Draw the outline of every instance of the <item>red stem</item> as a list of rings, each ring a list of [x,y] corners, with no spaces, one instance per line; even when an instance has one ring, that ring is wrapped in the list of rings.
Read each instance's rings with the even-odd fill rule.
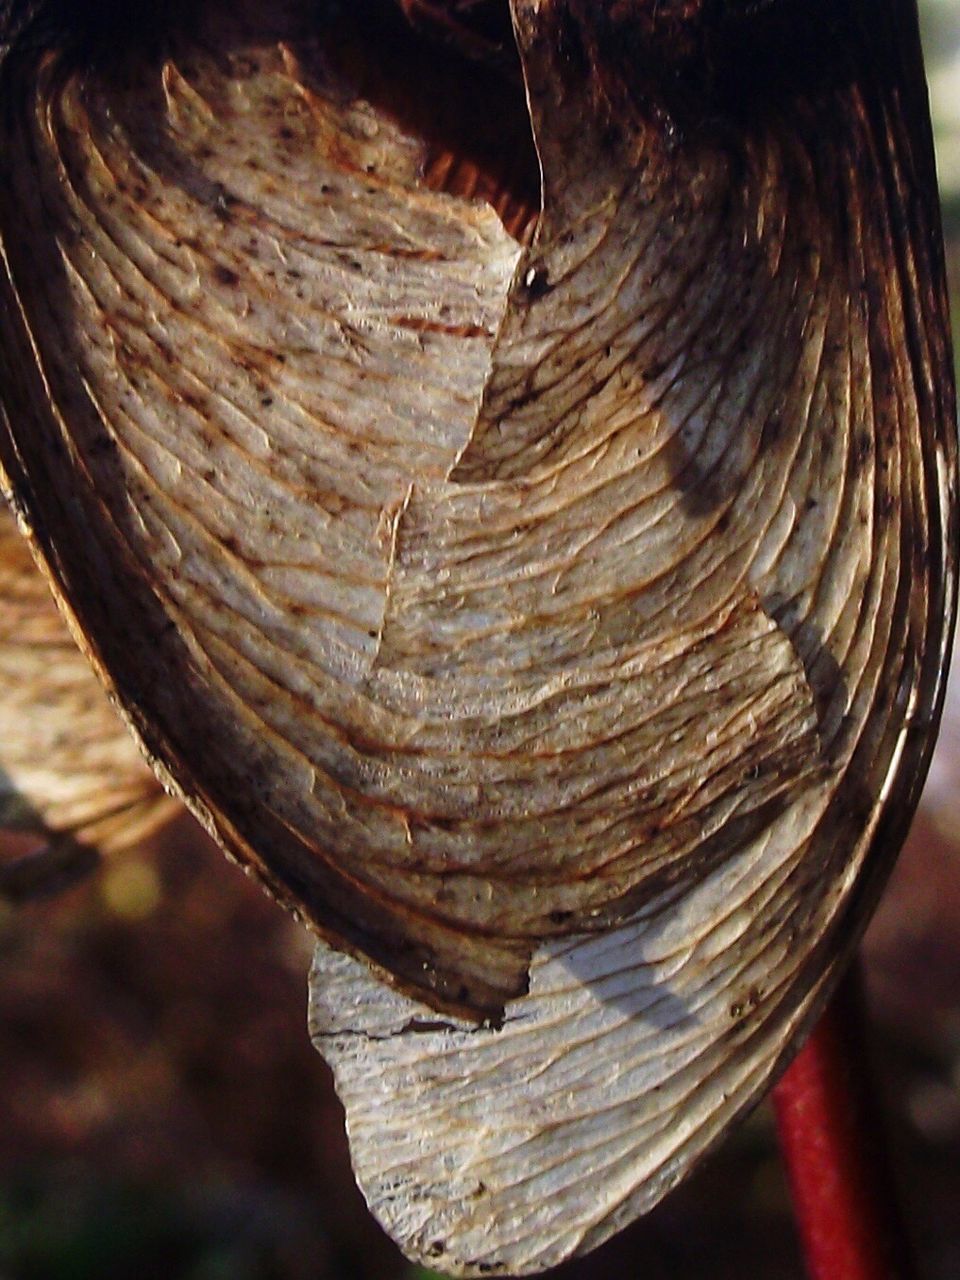
[[[880,1119],[867,1061],[863,998],[856,973],[845,977],[813,1033],[773,1093],[778,1134],[810,1280],[906,1280],[916,1274],[889,1172]]]

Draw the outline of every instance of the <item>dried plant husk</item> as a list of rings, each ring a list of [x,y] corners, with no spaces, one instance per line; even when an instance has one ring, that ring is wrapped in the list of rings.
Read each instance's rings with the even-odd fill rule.
[[[119,853],[153,834],[180,809],[178,803],[166,795],[73,640],[12,516],[0,506],[0,842],[8,846],[0,863],[0,896],[13,902],[56,891],[96,865],[97,855]]]
[[[536,1271],[590,1247],[653,1204],[762,1092],[824,997],[872,908],[917,799],[937,722],[954,611],[957,455],[941,245],[924,85],[913,3],[512,0],[516,60],[467,62],[474,34],[456,2],[442,43],[411,32],[403,14],[445,7],[368,2],[353,6],[201,4],[182,23],[131,29],[108,61],[68,27],[11,47],[2,70],[0,357],[7,422],[0,445],[9,490],[77,630],[154,763],[223,845],[319,934],[310,1021],[344,1098],[357,1175],[374,1210],[410,1255],[464,1275]]]

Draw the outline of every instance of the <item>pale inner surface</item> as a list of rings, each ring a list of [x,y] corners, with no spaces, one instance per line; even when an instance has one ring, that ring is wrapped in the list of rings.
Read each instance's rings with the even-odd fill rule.
[[[807,341],[782,342],[775,377],[748,339],[780,311],[775,289],[756,290],[755,311],[728,315],[731,269],[691,290],[691,268],[676,261],[682,236],[695,265],[735,234],[704,215],[726,172],[707,170],[688,197],[685,173],[668,191],[624,181],[621,157],[557,117],[540,150],[570,171],[562,203],[550,199],[530,265],[489,205],[422,187],[423,148],[336,78],[318,38],[251,44],[241,25],[233,42],[166,62],[154,80],[41,70],[32,108],[12,129],[10,176],[19,227],[51,227],[55,239],[18,248],[17,226],[5,231],[12,276],[72,455],[108,514],[118,546],[142,572],[185,643],[198,678],[180,704],[169,688],[162,717],[187,740],[192,717],[222,728],[203,756],[168,766],[191,793],[219,774],[216,804],[281,889],[322,929],[331,893],[374,892],[388,923],[369,922],[369,951],[390,968],[397,934],[424,954],[403,975],[448,971],[462,1002],[483,1009],[522,985],[523,940],[616,918],[665,883],[685,884],[761,831],[794,790],[815,784],[856,689],[827,677],[812,691],[806,671],[829,638],[838,655],[871,644],[882,584],[851,608],[849,584],[871,577],[872,458],[855,486],[843,486],[855,424],[843,405],[856,346],[838,368],[818,359],[830,327],[842,331],[844,298],[814,287]],[[828,449],[806,419],[829,396],[842,408]],[[291,856],[256,834],[265,815],[299,842]],[[769,233],[732,266],[764,274]],[[775,449],[761,450],[761,434],[778,402],[786,405]],[[791,620],[819,601],[823,619],[807,639]],[[796,517],[813,485],[829,496],[814,516]],[[590,163],[590,204],[575,212],[584,163]],[[822,535],[837,528],[825,577]]]
[[[921,230],[912,244],[898,235],[916,161],[894,109],[873,122],[858,90],[797,132],[757,138],[744,193],[709,148],[695,154],[673,189],[611,175],[608,197],[595,186],[602,148],[583,128],[582,113],[538,78],[533,4],[518,6],[548,187],[546,217],[517,281],[531,283],[502,328],[480,421],[454,473],[465,490],[448,492],[451,512],[481,503],[468,486],[525,479],[525,512],[572,477],[569,494],[624,471],[628,521],[659,499],[666,589],[643,598],[679,617],[703,604],[712,569],[726,591],[739,574],[792,639],[811,685],[827,775],[771,820],[764,834],[602,937],[546,942],[534,956],[528,996],[508,1004],[501,1030],[438,1022],[428,1006],[382,989],[356,961],[318,946],[311,983],[311,1027],[344,1099],[358,1179],[380,1219],[409,1255],[452,1274],[518,1274],[543,1270],[596,1245],[662,1197],[761,1090],[846,953],[837,936],[841,920],[854,936],[851,902],[878,878],[896,842],[890,811],[909,803],[953,611],[947,526],[956,505],[951,413],[934,380],[948,382],[941,314],[921,295],[932,269]],[[463,564],[476,576],[472,607],[493,607],[495,576],[478,559],[509,555],[494,541],[461,542],[454,518],[400,552],[391,608],[425,616],[440,609],[434,577],[405,578],[407,566]],[[603,562],[638,544],[618,545],[614,518],[580,533]],[[593,565],[568,553],[556,580],[565,586]],[[644,496],[659,464],[671,480]],[[553,215],[548,175],[560,174]],[[502,511],[483,493],[488,521]],[[575,188],[580,146],[585,191]],[[823,211],[841,209],[845,231]],[[510,483],[494,490],[506,506]]]

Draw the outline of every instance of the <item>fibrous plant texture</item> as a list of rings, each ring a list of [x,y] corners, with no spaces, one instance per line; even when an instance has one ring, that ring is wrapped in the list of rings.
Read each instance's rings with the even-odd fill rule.
[[[938,211],[913,0],[668,0],[360,0],[355,4],[207,2],[165,10],[7,5],[2,94],[0,356],[5,416],[0,451],[11,501],[74,629],[156,770],[224,846],[318,934],[310,1022],[344,1097],[358,1177],[375,1212],[410,1254],[459,1273],[531,1272],[592,1246],[653,1204],[761,1093],[823,998],[868,917],[914,806],[935,730],[953,614],[956,519],[954,419]]]

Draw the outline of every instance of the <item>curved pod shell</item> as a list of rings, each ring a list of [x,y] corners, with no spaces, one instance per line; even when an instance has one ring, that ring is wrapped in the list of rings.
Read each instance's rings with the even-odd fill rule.
[[[937,718],[954,605],[955,439],[938,217],[915,15],[908,0],[706,5],[513,0],[517,64],[472,67],[409,32],[398,9],[371,0],[346,17],[337,6],[208,4],[178,30],[145,33],[109,68],[70,34],[20,39],[3,66],[3,461],[11,494],[90,653],[158,768],[223,844],[319,933],[311,1022],[346,1103],[357,1174],[374,1209],[410,1254],[463,1273],[535,1271],[594,1244],[660,1197],[767,1084],[861,930],[914,806]],[[542,176],[542,211],[529,215],[536,163]]]

